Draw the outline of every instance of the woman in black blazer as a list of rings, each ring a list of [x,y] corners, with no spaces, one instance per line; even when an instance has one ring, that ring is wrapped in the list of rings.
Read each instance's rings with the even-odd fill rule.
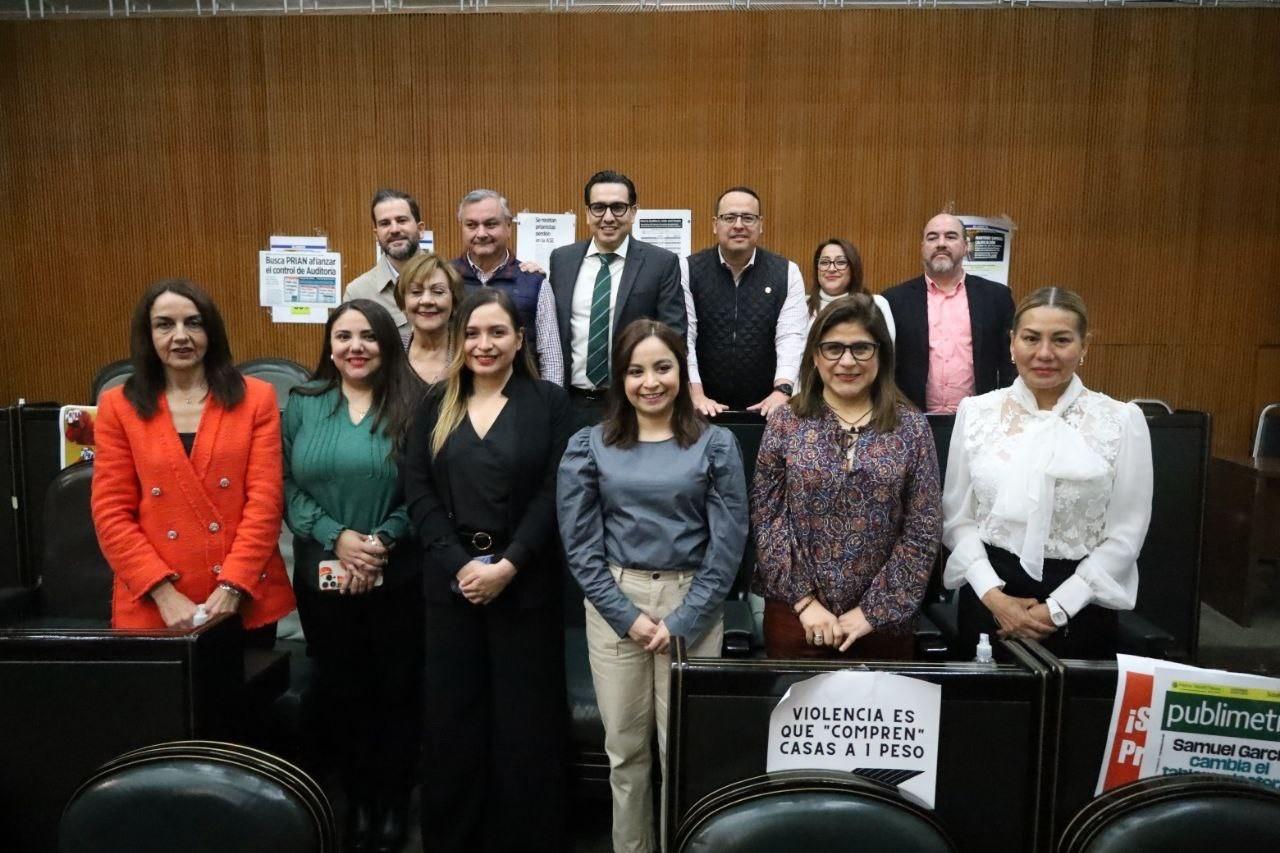
[[[567,723],[563,651],[562,580],[555,517],[555,476],[573,422],[565,390],[537,378],[525,344],[518,313],[507,294],[486,287],[468,297],[455,320],[454,339],[458,341],[447,379],[432,389],[414,420],[401,467],[410,521],[425,550],[426,725],[422,821],[424,848],[431,851],[561,850],[564,776],[563,755]]]

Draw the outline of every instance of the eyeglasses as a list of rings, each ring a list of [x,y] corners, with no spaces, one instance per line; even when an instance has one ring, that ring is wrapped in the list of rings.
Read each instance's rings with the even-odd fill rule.
[[[587,209],[591,215],[597,218],[603,217],[606,211],[611,212],[614,216],[619,218],[625,215],[633,206],[629,203],[619,202],[608,204],[596,202],[587,205]]]
[[[843,257],[830,258],[826,257],[818,259],[817,266],[820,269],[829,269],[833,268],[839,270],[843,270],[849,268],[849,262],[847,258]]]
[[[848,344],[836,341],[821,342],[818,346],[819,353],[827,360],[834,362],[840,360],[846,351],[858,362],[866,362],[877,354],[879,344],[873,342],[861,341]]]
[[[740,221],[742,225],[749,227],[756,225],[762,218],[760,215],[748,213],[725,213],[716,215],[717,220],[726,225],[732,225],[736,222]]]

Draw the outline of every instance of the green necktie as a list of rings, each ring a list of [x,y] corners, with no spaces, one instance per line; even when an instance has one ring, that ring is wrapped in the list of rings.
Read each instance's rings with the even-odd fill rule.
[[[589,319],[586,376],[593,387],[600,387],[608,384],[609,376],[610,308],[612,285],[610,263],[618,256],[613,253],[599,253],[600,266],[596,278],[593,291]]]

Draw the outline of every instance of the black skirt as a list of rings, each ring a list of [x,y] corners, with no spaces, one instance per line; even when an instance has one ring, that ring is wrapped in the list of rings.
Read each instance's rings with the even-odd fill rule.
[[[1116,654],[1118,642],[1118,611],[1091,604],[1072,617],[1066,626],[1058,629],[1040,643],[1059,659],[1110,659]],[[1017,555],[988,544],[986,550],[992,567],[1005,584],[1003,593],[1016,598],[1033,598],[1042,602],[1064,581],[1075,572],[1080,560],[1044,559],[1042,580],[1036,581],[1026,574]],[[962,657],[973,656],[979,633],[988,633],[994,642],[999,627],[993,615],[975,594],[971,586],[965,584],[959,591],[958,622]]]

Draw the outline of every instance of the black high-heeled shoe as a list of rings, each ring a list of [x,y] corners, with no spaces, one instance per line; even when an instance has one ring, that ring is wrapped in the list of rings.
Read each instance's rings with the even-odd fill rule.
[[[350,800],[348,804],[344,845],[344,849],[350,853],[371,853],[374,849],[374,808],[371,799],[362,797]]]
[[[407,837],[409,801],[408,791],[381,798],[378,805],[378,810],[374,828],[377,853],[398,853],[403,847]]]

